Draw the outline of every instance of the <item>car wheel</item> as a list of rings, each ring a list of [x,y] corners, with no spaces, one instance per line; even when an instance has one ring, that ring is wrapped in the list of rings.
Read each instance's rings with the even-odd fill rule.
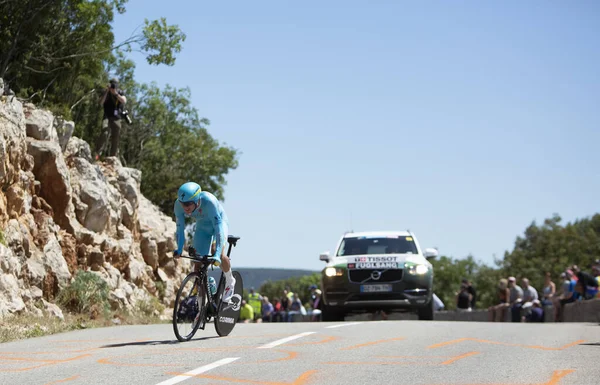
[[[325,322],[340,322],[345,320],[345,314],[337,309],[326,306],[324,306],[322,310],[322,321]]]
[[[419,320],[433,320],[434,316],[433,305],[433,300],[431,300],[426,306],[419,308],[418,313]]]

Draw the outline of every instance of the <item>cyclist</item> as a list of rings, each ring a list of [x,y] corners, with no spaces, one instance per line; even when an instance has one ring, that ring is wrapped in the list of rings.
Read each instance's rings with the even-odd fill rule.
[[[220,266],[224,274],[226,286],[223,295],[223,302],[228,303],[232,297],[236,281],[232,274],[230,260],[225,254],[225,249],[224,245],[228,235],[228,218],[221,204],[214,195],[201,189],[200,185],[194,182],[186,182],[178,189],[178,197],[174,204],[174,212],[176,219],[177,250],[174,251],[174,258],[180,257],[185,243],[185,217],[195,218],[196,224],[195,232],[193,238],[193,244],[197,254],[201,256],[210,254],[213,236],[215,240],[215,251],[213,255],[216,266]],[[195,269],[199,268],[197,263]]]

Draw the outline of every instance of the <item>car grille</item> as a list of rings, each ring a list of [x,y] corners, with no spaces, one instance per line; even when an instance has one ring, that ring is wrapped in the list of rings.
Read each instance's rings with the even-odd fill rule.
[[[362,270],[349,270],[349,280],[356,283],[371,282],[391,282],[400,281],[403,276],[403,270],[401,269],[380,270],[374,269],[366,269]],[[381,276],[378,280],[374,280],[370,275],[375,271],[381,272]]]

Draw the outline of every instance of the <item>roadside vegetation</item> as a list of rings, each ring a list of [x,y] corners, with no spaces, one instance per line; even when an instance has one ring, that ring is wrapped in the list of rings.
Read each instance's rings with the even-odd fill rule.
[[[35,305],[45,316],[40,316],[33,314],[20,314],[4,317],[0,331],[0,343],[34,337],[38,337],[75,330],[110,326],[167,323],[171,322],[169,317],[160,319],[165,309],[164,305],[155,297],[137,302],[135,308],[130,311],[123,309],[112,309],[109,299],[109,290],[106,282],[93,273],[80,270],[75,276],[72,283],[61,291],[56,299],[55,303],[62,311],[64,319],[58,317],[49,313],[44,312],[44,305],[40,299]]]

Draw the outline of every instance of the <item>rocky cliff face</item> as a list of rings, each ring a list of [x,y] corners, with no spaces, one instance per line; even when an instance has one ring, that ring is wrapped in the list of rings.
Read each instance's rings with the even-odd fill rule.
[[[139,300],[147,300],[149,296],[157,296],[166,307],[172,306],[175,294],[175,286],[189,270],[190,265],[187,259],[174,261],[169,253],[175,249],[175,223],[140,193],[141,171],[121,166],[117,158],[109,158],[103,163],[93,161],[89,145],[85,141],[73,136],[74,124],[56,118],[49,112],[4,96],[0,101],[0,318],[12,313],[31,312],[42,315],[45,310],[39,308],[40,299],[46,311],[57,315],[60,311],[52,303],[60,290],[69,284],[78,270],[91,271],[103,278],[110,288],[110,302],[113,309],[133,309]],[[163,281],[159,296],[156,285]]]

